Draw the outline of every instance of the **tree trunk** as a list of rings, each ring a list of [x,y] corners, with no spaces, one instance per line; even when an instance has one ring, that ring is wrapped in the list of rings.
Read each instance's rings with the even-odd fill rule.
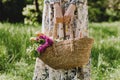
[[[88,64],[83,67],[78,67],[68,70],[56,70],[43,63],[38,57],[36,60],[35,70],[33,80],[90,80],[90,60]],[[87,37],[88,35],[88,15],[87,0],[79,0],[78,1],[76,4],[76,8],[77,6],[75,13],[74,20],[72,24],[73,32],[74,30],[74,35],[76,38]],[[50,5],[52,4],[46,3],[44,6],[43,17],[42,22],[43,20],[42,25],[42,32],[47,35],[52,35],[53,31],[54,23],[54,10],[53,6]],[[63,39],[64,38],[64,34],[62,34],[63,30],[63,27],[65,27],[65,25],[61,23],[57,26],[58,30],[57,35],[59,39]],[[61,5],[62,9],[66,11],[69,5],[70,1],[71,0],[61,0]],[[66,33],[65,37],[66,39],[70,39],[70,26],[68,26],[67,30],[66,28]],[[68,3],[65,2],[68,1]],[[82,3],[80,2],[82,1]]]
[[[34,0],[35,8],[36,8],[36,12],[37,12],[41,11],[39,9],[39,5],[38,0]]]

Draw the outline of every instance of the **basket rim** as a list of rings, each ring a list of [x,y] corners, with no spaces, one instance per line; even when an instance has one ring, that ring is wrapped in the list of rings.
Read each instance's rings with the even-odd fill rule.
[[[58,42],[53,42],[58,44],[52,44],[55,46],[59,46],[67,44],[65,45],[69,44],[72,44],[71,41],[75,42],[79,40],[80,41],[89,42],[87,43],[91,44],[95,41],[94,40],[93,38],[77,38],[73,39],[65,40]]]

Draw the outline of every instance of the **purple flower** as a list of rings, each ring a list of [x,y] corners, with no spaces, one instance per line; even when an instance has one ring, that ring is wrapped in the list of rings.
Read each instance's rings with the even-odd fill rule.
[[[44,35],[38,37],[41,39],[45,39],[48,38]]]
[[[50,39],[46,39],[46,40],[49,44],[50,47],[53,43],[53,40],[49,38]]]
[[[43,35],[38,38],[45,40],[45,43],[41,45],[37,48],[37,52],[40,53],[44,52],[45,51],[47,47],[52,46],[53,42],[53,40],[48,37],[44,35]]]
[[[40,53],[44,52],[47,47],[46,45],[42,45],[37,48],[37,52]]]
[[[44,35],[40,36],[40,38],[46,40],[44,41],[49,43],[48,44],[50,47],[53,43],[53,40],[48,37]]]
[[[44,51],[42,47],[43,46],[39,46],[37,49],[37,52],[40,53]]]

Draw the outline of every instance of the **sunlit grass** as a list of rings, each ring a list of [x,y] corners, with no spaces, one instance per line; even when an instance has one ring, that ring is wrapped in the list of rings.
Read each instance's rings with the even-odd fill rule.
[[[26,48],[30,45],[30,41],[29,40],[31,36],[32,36],[34,32],[39,30],[40,32],[40,26],[36,27],[20,24],[1,23],[0,24],[0,71],[1,73],[0,80],[19,80],[17,79],[22,80],[30,80],[32,77],[34,68],[34,64],[35,60],[33,56],[32,58],[32,55],[27,56],[29,55],[26,52]],[[10,79],[7,78],[11,77],[10,78]],[[24,64],[26,65],[23,65]],[[13,79],[12,78],[13,76]]]
[[[118,75],[114,75],[120,71],[120,67],[117,66],[120,66],[120,32],[119,34],[120,30],[119,22],[115,22],[113,23],[91,23],[90,26],[90,36],[94,37],[95,41],[94,46],[92,50],[92,80],[119,80],[120,78],[120,76]]]
[[[40,26],[36,27],[27,25],[20,24],[0,23],[0,80],[31,80],[33,75],[35,60],[35,58],[31,55],[26,52],[26,50],[30,45],[29,39],[33,34],[34,32],[39,30],[41,29]],[[120,29],[119,22],[108,23],[104,22],[105,23],[91,23],[89,24],[90,36],[93,37],[94,37],[95,41],[92,51],[92,80],[120,80],[120,40]]]

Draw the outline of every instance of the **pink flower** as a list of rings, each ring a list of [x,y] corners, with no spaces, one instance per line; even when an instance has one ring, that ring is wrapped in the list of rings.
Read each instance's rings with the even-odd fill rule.
[[[53,42],[53,40],[48,37],[44,35],[39,36],[40,39],[44,39],[45,41],[45,43],[41,45],[37,48],[37,52],[40,53],[44,52],[45,51],[47,47],[52,46]]]
[[[48,46],[48,43],[43,44],[45,45],[41,45],[37,48],[37,52],[40,53],[44,52]]]
[[[46,43],[47,41],[49,46],[50,46],[53,44],[53,40],[48,37],[44,35],[43,35],[39,37],[45,40]]]

